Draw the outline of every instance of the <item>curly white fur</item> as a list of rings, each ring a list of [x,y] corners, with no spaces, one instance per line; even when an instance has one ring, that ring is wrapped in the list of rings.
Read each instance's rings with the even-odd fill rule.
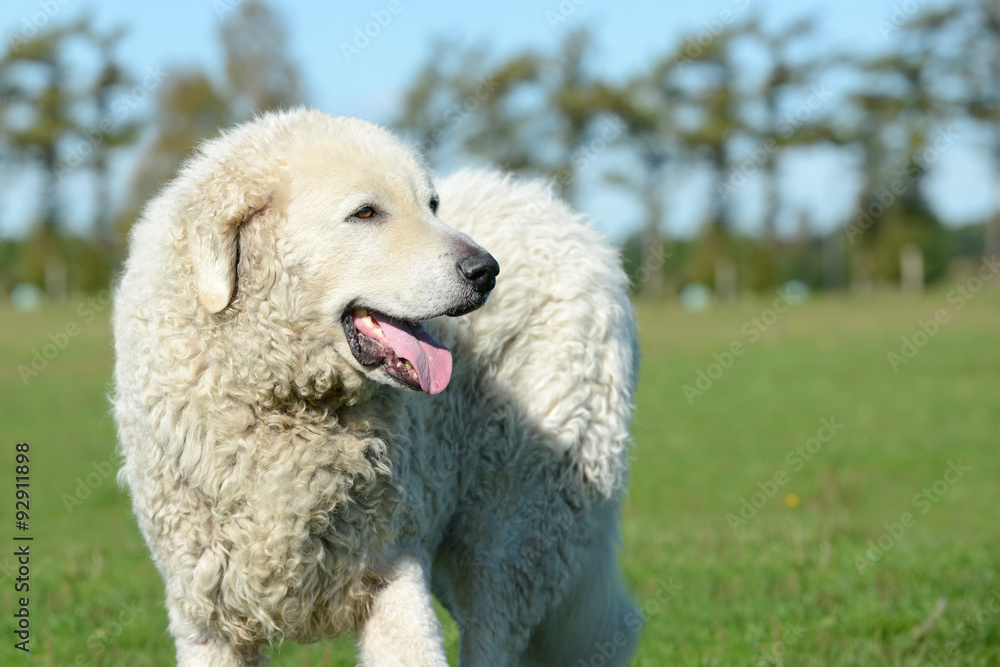
[[[429,588],[460,623],[462,665],[575,665],[617,634],[628,638],[609,665],[628,661],[642,620],[621,590],[615,543],[620,500],[626,484],[628,435],[637,362],[634,318],[618,256],[588,224],[541,186],[492,173],[463,172],[439,182],[440,220],[421,208],[435,189],[418,159],[390,134],[365,122],[300,110],[265,116],[209,142],[149,206],[135,227],[115,306],[115,410],[124,460],[119,479],[129,487],[139,524],[166,583],[167,605],[181,665],[257,665],[262,646],[280,637],[306,641],[355,632],[364,665],[446,665]],[[457,290],[448,248],[473,242],[486,246],[503,268],[489,303],[466,317],[431,319],[427,329],[453,351],[455,367],[449,388],[437,397],[400,389],[352,359],[338,315],[359,297],[384,310],[405,309],[416,320],[441,312]],[[383,225],[346,225],[340,219],[366,197],[377,197],[389,214]]]

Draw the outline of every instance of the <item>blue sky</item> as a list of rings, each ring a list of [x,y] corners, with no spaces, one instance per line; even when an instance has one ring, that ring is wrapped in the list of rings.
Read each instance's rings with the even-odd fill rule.
[[[870,52],[890,47],[892,36],[883,35],[887,22],[906,18],[905,6],[937,4],[931,0],[861,0],[825,1],[706,0],[701,2],[643,2],[635,0],[513,0],[502,3],[387,1],[369,2],[271,2],[285,17],[293,58],[302,70],[311,105],[332,113],[354,115],[385,123],[397,114],[400,97],[420,65],[430,56],[434,39],[452,40],[461,44],[488,43],[499,56],[523,48],[552,49],[570,29],[589,26],[596,36],[598,70],[611,79],[629,76],[674,45],[685,32],[705,30],[724,17],[758,11],[769,25],[780,25],[805,14],[817,17],[820,31],[808,47],[818,54],[835,50]],[[89,11],[103,28],[124,25],[129,29],[119,54],[135,74],[151,68],[202,67],[218,73],[222,56],[217,31],[220,20],[238,0],[183,0],[143,3],[121,0],[88,3],[81,0],[35,0],[0,4],[0,30],[5,40],[53,13],[60,22]],[[791,207],[781,224],[789,230],[803,210],[821,229],[843,223],[850,214],[856,183],[851,177],[848,159],[831,151],[815,151],[791,160],[782,182]],[[938,211],[952,224],[983,218],[994,204],[987,162],[979,151],[975,134],[966,127],[953,148],[941,156],[929,188]],[[596,169],[582,205],[612,237],[620,238],[638,224],[638,212],[625,194],[603,184]],[[699,194],[709,183],[702,173],[675,174],[682,191],[671,196],[666,230],[673,234],[690,234],[705,215]],[[19,234],[31,217],[31,176],[0,171],[0,234]],[[390,19],[362,50],[345,57],[343,44],[352,44],[358,28],[373,20],[373,14]],[[755,227],[755,183],[747,184],[745,210],[740,213],[741,224],[748,229]],[[119,194],[124,190],[137,150],[120,158]],[[150,113],[147,102],[130,111],[138,116]]]

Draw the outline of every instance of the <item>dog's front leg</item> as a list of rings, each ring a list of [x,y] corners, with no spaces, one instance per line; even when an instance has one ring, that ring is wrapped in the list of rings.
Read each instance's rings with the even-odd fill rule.
[[[410,554],[401,554],[391,562],[385,574],[386,584],[374,597],[369,614],[358,636],[361,667],[447,667],[440,624],[434,610],[424,568],[418,558]]]
[[[249,650],[241,652],[221,638],[208,636],[204,631],[200,631],[182,615],[180,606],[168,600],[168,614],[171,620],[170,629],[175,638],[177,651],[176,655],[178,667],[254,667],[265,664],[264,658],[255,651]]]

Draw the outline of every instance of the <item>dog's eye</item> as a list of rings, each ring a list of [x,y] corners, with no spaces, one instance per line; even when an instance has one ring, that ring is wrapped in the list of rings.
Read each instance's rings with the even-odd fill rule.
[[[363,219],[369,219],[375,216],[376,212],[374,208],[370,206],[365,206],[360,209],[353,214],[353,217]]]
[[[429,205],[432,213],[436,213],[438,209],[439,205],[439,197],[435,197],[430,200]]]

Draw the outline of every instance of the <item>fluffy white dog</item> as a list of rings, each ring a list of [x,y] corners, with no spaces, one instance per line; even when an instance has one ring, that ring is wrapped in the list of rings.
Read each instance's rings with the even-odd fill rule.
[[[124,464],[119,477],[130,489],[137,519],[166,585],[166,601],[180,665],[259,665],[263,645],[282,637],[304,642],[354,632],[363,666],[447,665],[432,590],[460,626],[462,665],[533,665],[626,664],[633,652],[642,618],[622,590],[616,550],[619,504],[626,482],[629,427],[637,363],[634,316],[618,256],[589,225],[543,187],[490,173],[463,172],[435,184],[417,156],[388,132],[364,121],[299,110],[265,116],[208,141],[146,210],[131,232],[130,252],[115,300],[115,409]]]

